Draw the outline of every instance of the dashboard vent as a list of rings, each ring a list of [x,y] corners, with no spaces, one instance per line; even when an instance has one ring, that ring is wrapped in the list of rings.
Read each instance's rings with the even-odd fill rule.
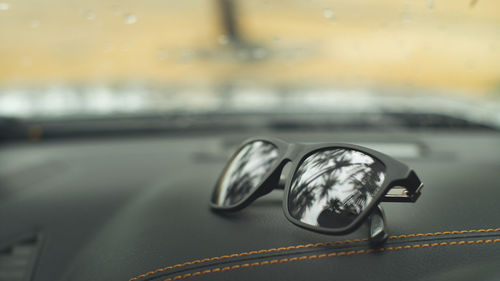
[[[6,245],[2,245],[0,249],[0,281],[27,281],[31,280],[40,248],[41,240],[39,235],[30,235],[14,241]]]

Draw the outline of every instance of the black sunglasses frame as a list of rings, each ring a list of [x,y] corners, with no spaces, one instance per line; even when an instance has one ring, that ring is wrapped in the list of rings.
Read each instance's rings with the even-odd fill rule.
[[[235,205],[227,206],[215,205],[211,199],[211,208],[217,211],[236,211],[246,207],[258,198],[270,192],[275,189],[284,189],[283,210],[286,218],[297,226],[320,233],[340,235],[349,233],[357,229],[367,218],[371,214],[375,211],[380,202],[415,202],[420,196],[423,184],[413,170],[403,163],[389,156],[377,151],[364,147],[356,145],[343,143],[322,143],[318,144],[290,143],[284,141],[276,138],[263,137],[248,139],[241,144],[231,158],[219,177],[215,188],[217,189],[230,164],[242,148],[251,143],[256,141],[260,141],[273,144],[278,150],[278,158],[266,174],[261,184],[258,186],[242,200]],[[374,198],[358,217],[345,227],[333,229],[305,224],[291,216],[288,207],[288,198],[290,191],[292,181],[298,168],[308,156],[319,151],[332,149],[333,148],[339,148],[355,150],[368,155],[382,162],[386,168],[384,181]],[[280,181],[283,169],[290,162],[292,166],[284,182]]]

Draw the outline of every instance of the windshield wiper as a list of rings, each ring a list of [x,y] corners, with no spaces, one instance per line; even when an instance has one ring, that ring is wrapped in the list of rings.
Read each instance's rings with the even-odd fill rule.
[[[321,131],[328,130],[352,130],[383,129],[422,130],[426,129],[500,131],[499,128],[480,123],[445,115],[422,113],[339,113],[335,114],[329,113],[306,114],[288,113],[228,113],[215,112],[199,114],[179,113],[162,114],[115,116],[92,118],[50,119],[41,119],[25,120],[10,118],[0,118],[0,141],[17,140],[23,139],[28,140],[69,137],[131,136],[136,135],[204,133],[211,133],[229,131],[270,130],[277,131],[284,130],[288,131],[295,130]]]

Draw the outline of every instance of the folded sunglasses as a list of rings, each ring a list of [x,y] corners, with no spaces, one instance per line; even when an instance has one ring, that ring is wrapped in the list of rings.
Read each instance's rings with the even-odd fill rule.
[[[375,150],[355,145],[339,143],[311,144],[288,143],[279,139],[271,138],[254,138],[243,143],[232,157],[219,178],[211,197],[211,207],[218,211],[234,211],[244,208],[256,199],[276,189],[284,189],[283,211],[287,219],[299,227],[326,234],[346,234],[355,230],[364,222],[369,223],[369,235],[371,242],[379,244],[388,238],[383,210],[379,205],[380,201],[389,202],[415,202],[420,195],[423,185],[414,171],[401,162]],[[291,162],[290,173],[282,175],[284,167]]]

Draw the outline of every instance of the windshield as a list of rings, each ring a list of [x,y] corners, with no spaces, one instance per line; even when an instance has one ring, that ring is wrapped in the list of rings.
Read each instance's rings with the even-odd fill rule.
[[[0,116],[24,118],[68,118],[76,116],[107,116],[181,112],[273,112],[277,109],[284,111],[366,112],[371,111],[453,113],[498,125],[500,120],[500,1],[411,0],[389,1],[262,0],[250,1],[235,0],[133,1],[74,1],[70,0],[26,1],[0,0]]]

